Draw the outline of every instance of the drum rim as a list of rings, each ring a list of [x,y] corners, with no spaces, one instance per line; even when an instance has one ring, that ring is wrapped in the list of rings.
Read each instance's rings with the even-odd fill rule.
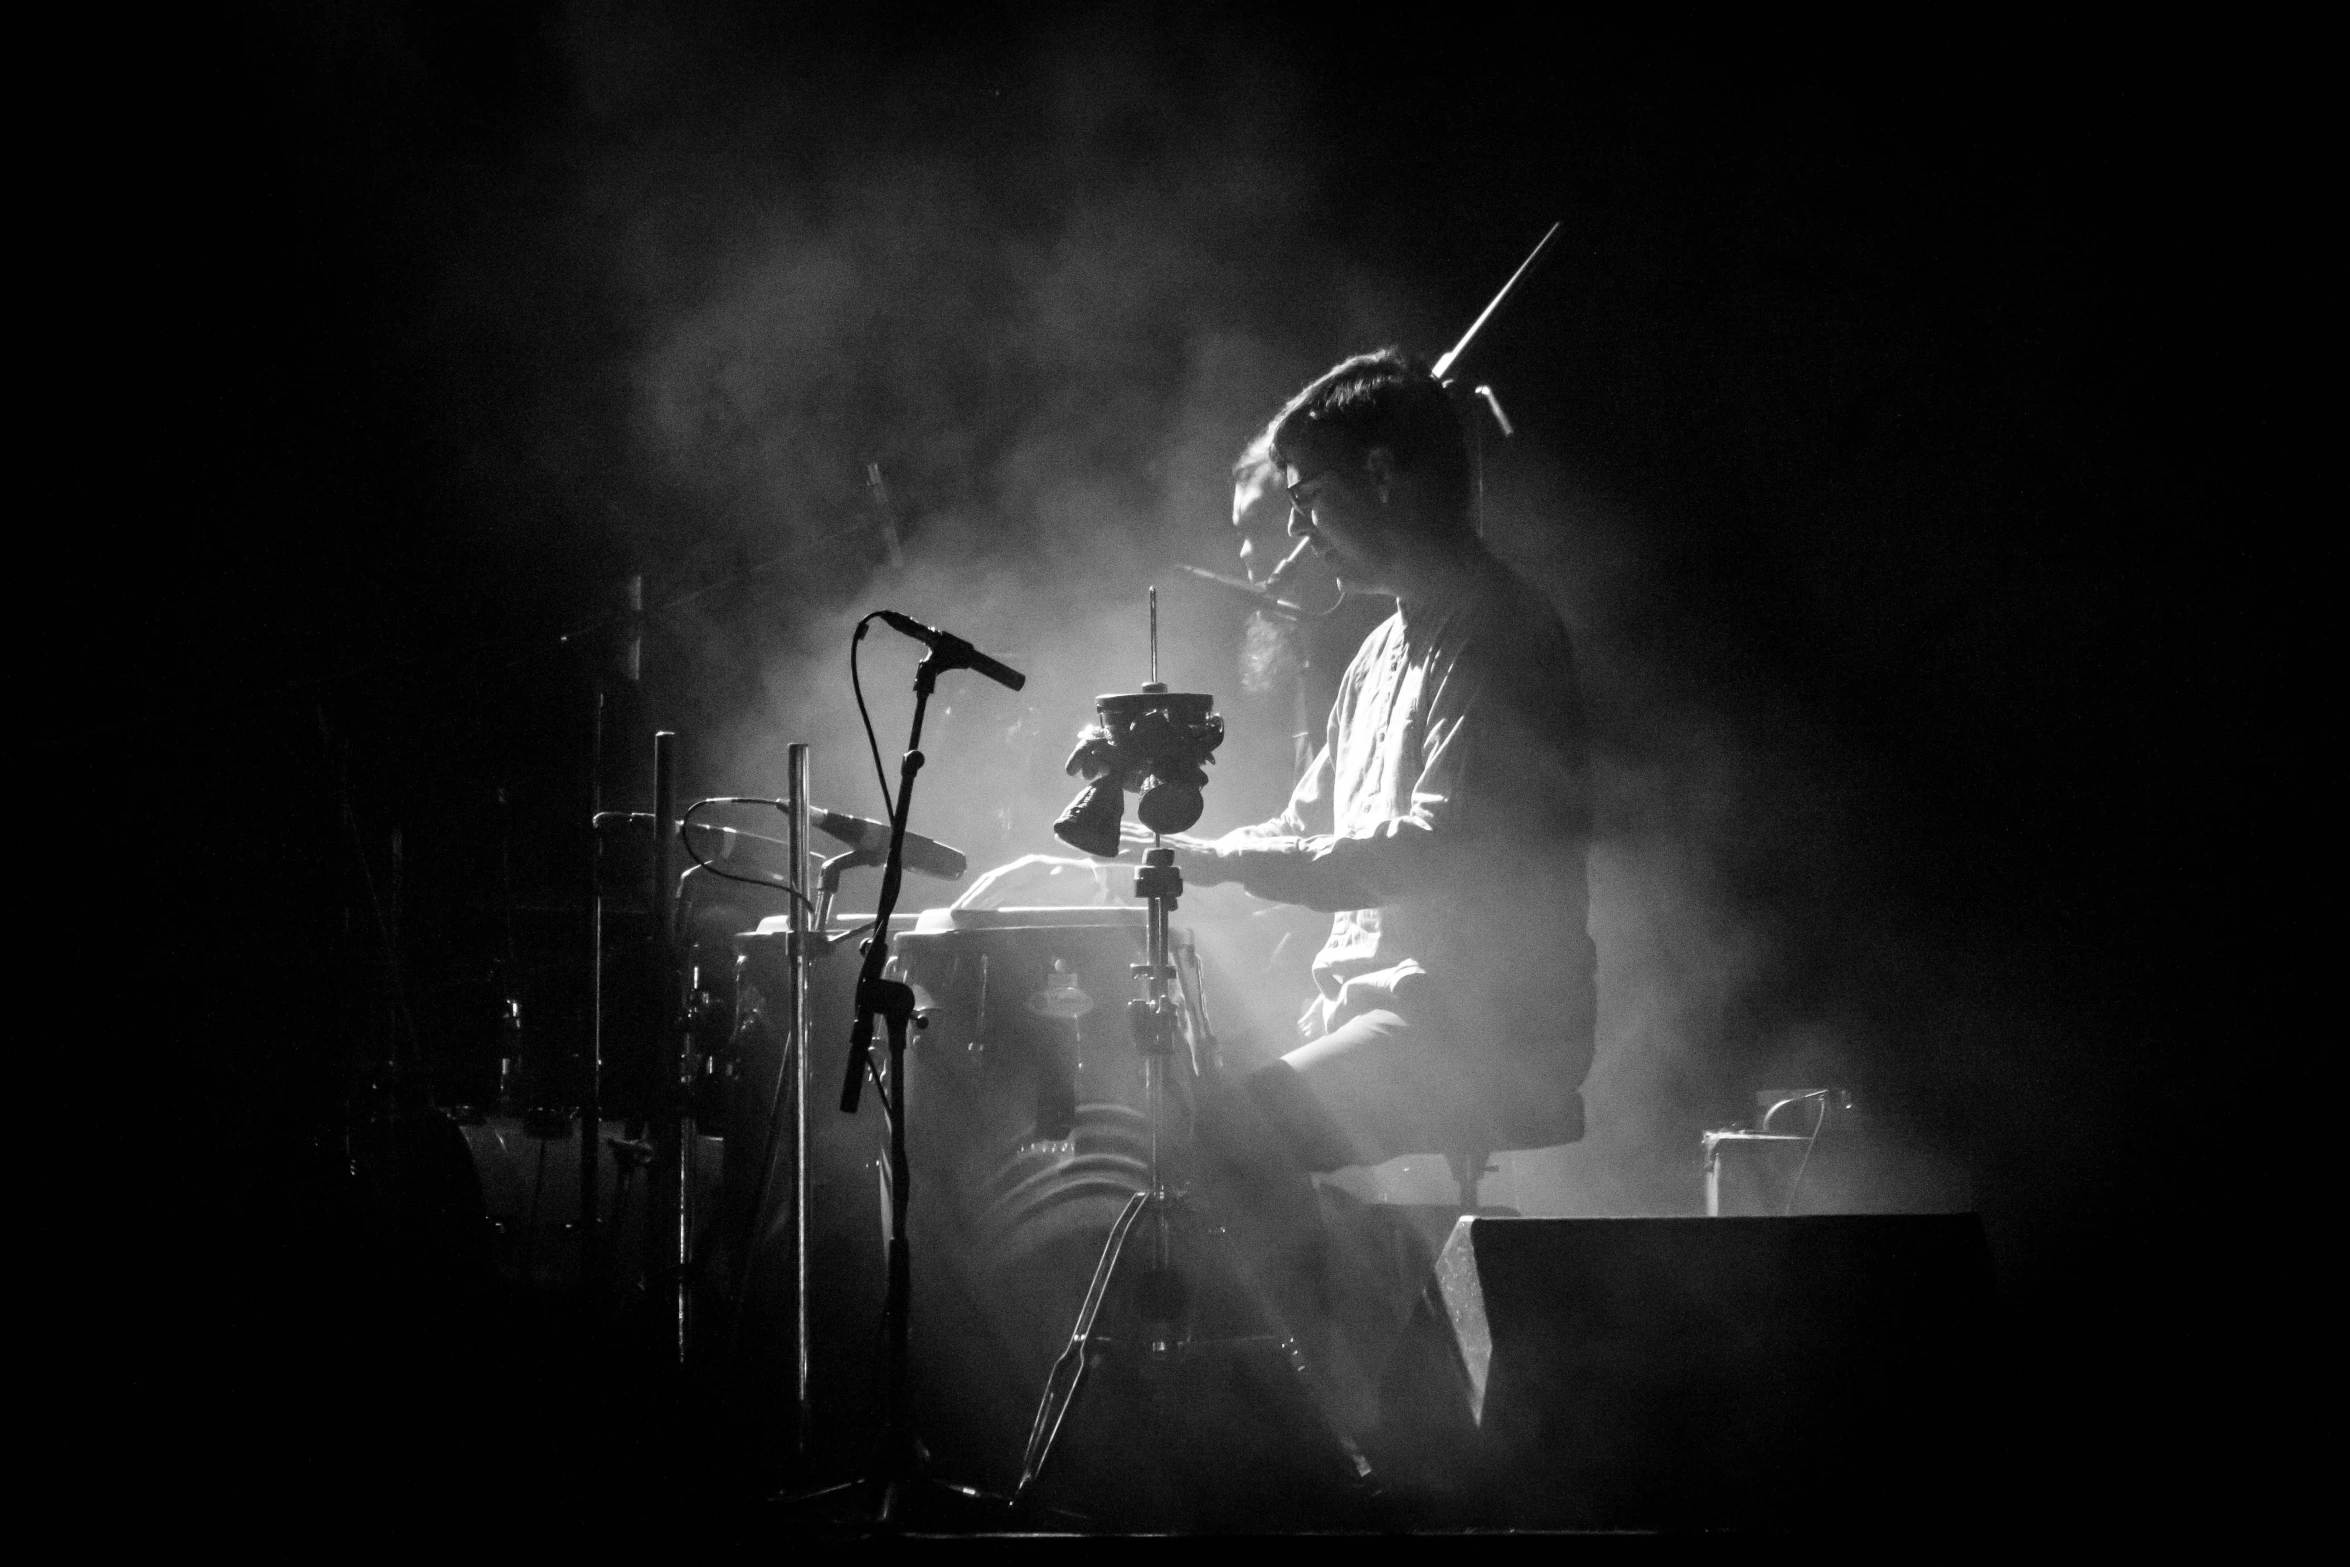
[[[911,935],[938,935],[980,930],[1145,929],[1148,909],[1137,905],[1023,906],[983,909],[944,907],[921,911]]]

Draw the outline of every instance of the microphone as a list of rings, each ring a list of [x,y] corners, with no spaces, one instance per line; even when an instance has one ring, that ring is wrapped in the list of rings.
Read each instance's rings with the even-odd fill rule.
[[[878,864],[889,848],[890,825],[886,822],[828,810],[816,809],[810,812],[811,825],[817,830],[873,858]],[[968,861],[962,851],[910,831],[904,838],[903,862],[906,869],[939,879],[954,880],[963,876]]]
[[[1178,569],[1196,578],[1247,596],[1261,604],[1266,612],[1291,621],[1322,618],[1323,612],[1308,611],[1301,605],[1281,596],[1276,590],[1246,579],[1212,571],[1187,563],[1178,563]]]
[[[941,669],[968,668],[1014,691],[1020,690],[1025,684],[1025,675],[981,653],[965,640],[891,610],[876,611],[877,616],[897,631],[925,644]]]

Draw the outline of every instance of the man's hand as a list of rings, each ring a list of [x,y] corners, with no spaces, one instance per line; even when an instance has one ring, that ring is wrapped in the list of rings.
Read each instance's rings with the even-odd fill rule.
[[[1146,848],[1156,845],[1176,849],[1184,856],[1181,863],[1187,883],[1203,886],[1223,884],[1231,879],[1225,872],[1225,856],[1217,841],[1181,834],[1156,837],[1139,823],[1130,820],[1121,822],[1120,833],[1122,844]]]

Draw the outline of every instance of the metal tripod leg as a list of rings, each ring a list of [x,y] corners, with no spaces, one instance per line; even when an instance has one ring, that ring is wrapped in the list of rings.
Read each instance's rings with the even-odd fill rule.
[[[1015,1508],[1022,1504],[1042,1476],[1085,1373],[1096,1321],[1136,1220],[1151,1203],[1150,1194],[1138,1191],[1130,1199],[1114,1224],[1094,1272],[1069,1341],[1051,1371],[1030,1434],[1014,1496]],[[1204,1225],[1220,1245],[1224,1267],[1265,1327],[1277,1352],[1359,1483],[1373,1483],[1373,1469],[1332,1395],[1321,1370],[1312,1364],[1298,1337],[1247,1266],[1229,1232],[1219,1225]],[[1193,1266],[1204,1263],[1204,1255],[1194,1253]]]
[[[1148,995],[1129,1003],[1129,1018],[1145,1069],[1151,1133],[1149,1185],[1130,1197],[1111,1230],[1068,1341],[1052,1369],[1031,1428],[1012,1502],[1023,1506],[1042,1475],[1085,1374],[1098,1318],[1136,1220],[1147,1210],[1153,1212],[1159,1244],[1153,1263],[1162,1270],[1170,1264],[1165,1245],[1170,1215],[1201,1223],[1166,1186],[1162,1160],[1165,1107],[1164,1078],[1183,1018],[1169,994],[1169,982],[1179,978],[1170,958],[1167,918],[1183,888],[1171,848],[1155,843],[1135,877],[1135,894],[1147,900],[1149,959],[1133,971],[1147,979]],[[1227,1230],[1210,1225],[1224,1246],[1227,1273],[1268,1328],[1291,1374],[1352,1469],[1358,1483],[1368,1484],[1372,1472],[1324,1378],[1243,1262]],[[1197,1268],[1206,1258],[1195,1238],[1191,1262]],[[1188,1346],[1197,1347],[1187,1323],[1181,1335]]]
[[[1135,1221],[1149,1201],[1148,1192],[1134,1192],[1114,1224],[1089,1285],[1069,1341],[1050,1372],[1025,1449],[1021,1474],[1014,1490],[1015,1507],[1023,1502],[1041,1475],[1068,1410],[1082,1382],[1094,1327],[1109,1285]]]
[[[1322,1423],[1327,1436],[1338,1447],[1358,1481],[1367,1484],[1373,1481],[1372,1467],[1343,1415],[1322,1371],[1311,1363],[1300,1341],[1268,1293],[1261,1288],[1228,1230],[1216,1225],[1209,1227],[1221,1244],[1226,1268],[1270,1333],[1288,1369]]]

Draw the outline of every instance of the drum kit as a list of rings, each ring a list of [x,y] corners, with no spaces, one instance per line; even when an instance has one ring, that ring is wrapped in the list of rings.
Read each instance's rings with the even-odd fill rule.
[[[1214,1220],[1189,1202],[1178,1172],[1196,1089],[1221,1071],[1200,956],[1173,916],[1184,888],[1173,850],[1156,839],[1192,826],[1223,726],[1209,697],[1146,682],[1139,692],[1104,695],[1067,768],[1084,786],[1055,832],[1101,861],[1117,856],[1125,794],[1154,840],[1132,876],[1133,902],[984,907],[1004,892],[902,915],[894,907],[904,872],[959,879],[963,855],[908,831],[923,703],[942,672],[993,664],[956,638],[915,626],[932,647],[916,677],[916,716],[890,821],[823,810],[810,801],[810,747],[789,747],[789,790],[778,799],[674,800],[674,735],[656,736],[654,811],[599,814],[594,999],[582,1064],[536,1063],[519,1027],[502,1030],[494,1099],[447,1109],[471,1156],[489,1264],[503,1293],[549,1319],[656,1325],[663,1358],[760,1412],[787,1470],[820,1475],[830,1454],[870,1454],[856,1479],[808,1503],[888,1528],[922,1512],[925,1493],[1028,1516],[1107,1505],[1098,1466],[1061,1459],[1088,1421],[1087,1382],[1132,1390],[1139,1365],[1156,1406],[1213,1404],[1181,1389],[1185,1365],[1222,1365],[1219,1397],[1264,1405],[1267,1390],[1325,1441],[1315,1473],[1356,1480],[1368,1471],[1346,1435],[1325,1418],[1309,1369]],[[844,873],[878,867],[882,893],[870,917],[835,913]],[[786,910],[752,923],[715,894],[731,881],[769,889]],[[708,813],[731,807],[781,812],[781,833],[714,824]],[[938,1486],[933,1469],[987,1482],[991,1493]]]
[[[590,811],[595,861],[583,1005],[565,1014],[575,964],[548,965],[540,994],[515,960],[511,889],[494,1005],[459,1007],[489,1043],[432,1080],[429,1141],[445,1164],[434,1190],[464,1192],[473,1233],[451,1249],[478,1260],[533,1326],[565,1319],[594,1339],[621,1319],[650,1324],[672,1370],[724,1385],[756,1409],[804,1475],[843,1450],[872,1455],[855,1481],[802,1501],[846,1507],[883,1528],[904,1522],[925,1493],[983,1498],[931,1478],[950,1467],[993,1485],[1004,1517],[1124,1506],[1124,1521],[1215,1527],[1216,1518],[1129,1464],[1137,1443],[1215,1449],[1227,1523],[1267,1518],[1268,1499],[1319,1486],[1360,1497],[1370,1468],[1291,1331],[1183,1170],[1192,1108],[1222,1073],[1197,946],[1172,920],[1184,886],[1168,837],[1194,825],[1223,727],[1210,698],[1159,683],[1156,589],[1150,592],[1150,677],[1137,692],[1103,694],[1066,767],[1084,785],[1053,831],[1097,862],[1144,843],[1129,900],[1005,908],[973,897],[911,915],[896,911],[905,873],[959,880],[965,856],[908,830],[927,704],[940,675],[964,669],[1018,691],[1025,678],[957,637],[887,609],[866,616],[923,643],[913,720],[888,821],[823,810],[810,800],[810,747],[791,745],[783,796],[676,800],[674,733],[655,735],[652,811]],[[1434,372],[1441,383],[1554,241],[1555,223]],[[414,1127],[395,1051],[372,1093],[394,1110],[354,1115],[354,1124]],[[1188,568],[1293,616],[1315,615],[1277,596],[1304,543],[1263,583]],[[871,916],[835,915],[844,874],[861,866],[882,872]],[[785,909],[761,920],[713,893],[730,883],[760,887]],[[702,819],[726,807],[780,812],[785,826],[764,833]],[[602,771],[605,692],[594,688],[589,777]],[[1090,1419],[1122,1439],[1072,1441]],[[1509,433],[1489,387],[1474,388]],[[1121,826],[1130,793],[1140,828]]]

